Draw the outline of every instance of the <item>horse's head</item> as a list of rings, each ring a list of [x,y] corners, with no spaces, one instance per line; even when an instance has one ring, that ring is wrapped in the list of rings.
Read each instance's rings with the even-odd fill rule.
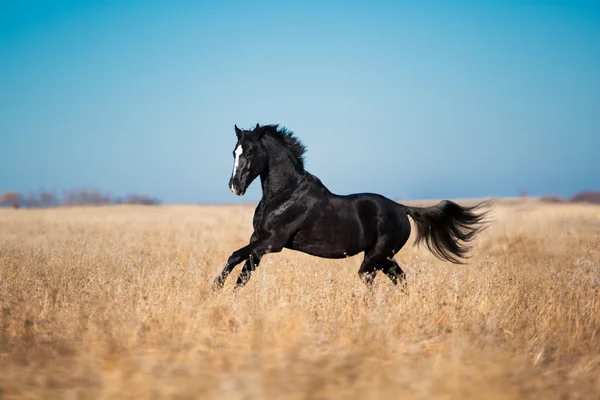
[[[258,123],[252,131],[239,129],[235,124],[235,131],[238,139],[233,152],[234,162],[232,176],[229,182],[229,187],[233,193],[240,196],[244,195],[247,189],[254,179],[259,176],[267,165],[267,153],[265,148],[261,141],[264,132]]]

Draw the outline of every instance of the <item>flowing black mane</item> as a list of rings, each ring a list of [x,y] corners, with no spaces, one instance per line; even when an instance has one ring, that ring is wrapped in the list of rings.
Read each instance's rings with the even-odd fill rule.
[[[306,147],[298,138],[294,136],[293,132],[284,127],[279,127],[279,124],[262,125],[261,128],[264,133],[273,137],[280,141],[284,146],[290,150],[300,165],[304,168],[304,155],[306,151]]]

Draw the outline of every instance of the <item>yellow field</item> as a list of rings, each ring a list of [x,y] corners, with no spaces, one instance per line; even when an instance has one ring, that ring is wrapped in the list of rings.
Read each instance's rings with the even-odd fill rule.
[[[382,399],[413,398],[425,399],[600,398],[600,206],[546,205],[531,201],[498,202],[492,215],[496,222],[478,237],[470,264],[459,266],[439,261],[424,250],[408,245],[395,258],[408,274],[409,293],[401,293],[379,272],[373,293],[369,293],[356,275],[362,255],[342,260],[326,260],[290,251],[267,255],[245,289],[233,291],[239,266],[221,291],[213,295],[209,287],[232,251],[246,244],[250,234],[253,206],[195,206],[76,208],[41,210],[0,210],[0,398],[134,398],[295,399],[332,398]]]

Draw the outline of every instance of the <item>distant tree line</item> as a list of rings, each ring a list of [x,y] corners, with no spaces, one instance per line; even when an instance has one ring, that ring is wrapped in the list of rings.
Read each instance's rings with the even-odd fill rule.
[[[0,197],[0,207],[27,208],[46,208],[62,206],[75,206],[128,204],[137,205],[157,205],[162,203],[157,199],[146,195],[134,194],[118,197],[107,194],[95,189],[74,189],[59,195],[53,192],[42,190],[36,193],[32,192],[25,194],[13,191],[4,192]]]
[[[568,198],[561,197],[557,195],[553,194],[549,194],[542,197],[541,199],[543,202],[554,203],[579,203],[600,204],[600,191],[582,191]]]

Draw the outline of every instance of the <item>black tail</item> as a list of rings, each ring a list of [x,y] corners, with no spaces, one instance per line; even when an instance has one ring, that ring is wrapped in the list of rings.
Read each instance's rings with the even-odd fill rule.
[[[466,244],[471,241],[477,233],[487,227],[484,220],[488,211],[479,211],[490,203],[483,202],[471,207],[463,207],[453,202],[446,200],[427,208],[405,206],[408,214],[412,217],[416,225],[418,233],[414,245],[424,242],[427,248],[439,259],[458,264],[463,264],[462,259],[466,259],[470,247]]]

